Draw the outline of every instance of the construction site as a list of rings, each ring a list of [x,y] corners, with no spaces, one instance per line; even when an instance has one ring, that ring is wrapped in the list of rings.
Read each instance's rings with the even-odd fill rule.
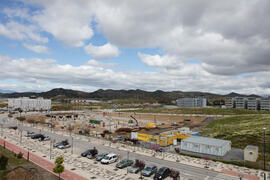
[[[116,137],[120,137],[124,140],[136,140],[142,143],[145,143],[149,146],[164,146],[175,145],[182,139],[195,135],[199,137],[199,132],[196,131],[209,122],[209,117],[195,116],[186,116],[155,114],[143,114],[110,112],[112,113],[104,112],[82,112],[76,113],[66,111],[68,112],[53,112],[49,114],[42,114],[27,116],[26,121],[32,124],[39,123],[52,128],[52,129],[66,131],[88,136],[96,136],[114,140]]]

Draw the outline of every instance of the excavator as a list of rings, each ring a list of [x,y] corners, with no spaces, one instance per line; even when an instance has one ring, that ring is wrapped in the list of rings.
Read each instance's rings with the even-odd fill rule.
[[[139,127],[137,119],[131,115],[130,116],[131,118],[135,120],[136,124],[136,127]]]

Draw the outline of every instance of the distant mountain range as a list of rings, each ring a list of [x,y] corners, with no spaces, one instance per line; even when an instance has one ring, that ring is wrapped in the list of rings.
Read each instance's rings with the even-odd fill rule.
[[[140,99],[163,103],[168,103],[178,98],[185,97],[203,96],[207,98],[216,98],[233,97],[237,96],[252,97],[261,97],[254,94],[249,95],[245,95],[232,92],[226,95],[215,94],[213,93],[195,91],[195,92],[171,91],[163,91],[159,90],[151,92],[137,89],[138,90],[114,90],[110,89],[106,90],[101,89],[93,92],[86,92],[68,89],[57,88],[46,92],[39,92],[41,93],[33,92],[24,92],[20,93],[16,92],[1,92],[0,97],[5,98],[29,97],[33,96],[38,97],[56,99],[71,99],[75,98],[88,99],[109,100],[118,99]]]
[[[4,90],[0,89],[0,93],[13,93],[15,91],[8,90]]]

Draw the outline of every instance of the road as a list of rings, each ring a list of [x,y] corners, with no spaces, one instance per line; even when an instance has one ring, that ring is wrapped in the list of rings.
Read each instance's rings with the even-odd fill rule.
[[[181,176],[195,180],[238,180],[239,178],[232,176],[209,170],[201,168],[191,166],[179,163],[160,159],[144,155],[138,154],[133,152],[129,152],[129,158],[132,159],[138,159],[142,160],[146,162],[146,164],[154,164],[160,167],[164,166],[178,170],[180,172]],[[125,151],[105,146],[99,143],[89,142],[81,140],[73,140],[74,153],[79,155],[80,153],[89,148],[94,146],[98,149],[99,153],[106,152],[113,152],[120,155],[120,157],[127,157],[127,151]],[[68,138],[65,136],[50,132],[44,131],[44,132],[40,130],[33,127],[19,126],[23,131],[29,131],[40,132],[49,136],[58,141],[63,140]],[[2,114],[0,116],[0,123],[3,124],[3,127],[7,127],[11,125],[15,125],[16,121],[11,121],[6,115]],[[69,140],[71,143],[71,138],[70,136]]]

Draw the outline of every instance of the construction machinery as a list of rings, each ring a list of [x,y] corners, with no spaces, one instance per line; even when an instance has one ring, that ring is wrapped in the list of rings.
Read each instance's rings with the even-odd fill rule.
[[[130,116],[131,118],[135,120],[136,124],[136,127],[140,126],[138,124],[138,123],[137,119],[131,115]]]

